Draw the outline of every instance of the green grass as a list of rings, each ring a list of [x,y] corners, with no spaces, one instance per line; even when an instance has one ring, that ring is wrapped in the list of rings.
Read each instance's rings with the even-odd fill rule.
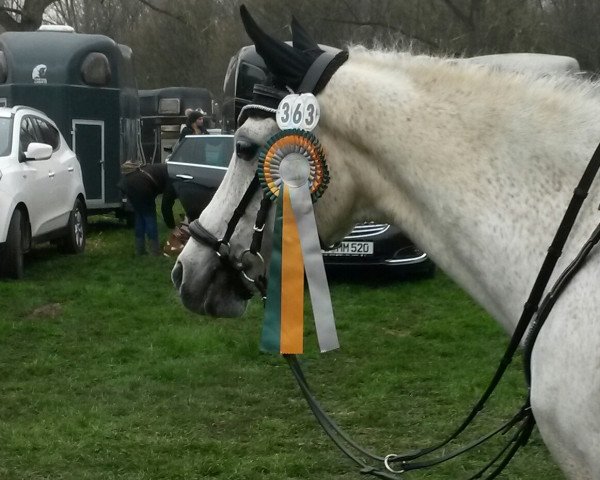
[[[61,256],[51,247],[39,249],[28,258],[24,281],[0,283],[0,480],[50,479],[365,479],[325,436],[315,422],[282,358],[258,352],[262,307],[256,300],[242,319],[208,319],[193,314],[182,308],[169,280],[172,259],[133,256],[133,231],[101,218],[92,227],[84,256]],[[382,454],[411,449],[438,440],[462,418],[490,377],[508,341],[498,326],[441,272],[433,279],[372,284],[332,282],[332,293],[342,351],[318,355],[313,328],[308,328],[303,364],[313,388],[334,419],[361,442]],[[502,478],[551,480],[562,478],[537,434],[512,463]],[[508,418],[524,397],[524,384],[518,361],[488,409],[479,417],[473,436],[488,430],[501,419]],[[476,453],[427,473],[412,473],[404,478],[463,479],[478,468],[493,448],[482,448]]]

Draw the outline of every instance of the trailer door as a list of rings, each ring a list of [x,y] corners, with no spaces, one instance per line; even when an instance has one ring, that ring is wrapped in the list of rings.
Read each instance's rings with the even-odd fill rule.
[[[105,202],[105,172],[104,165],[105,161],[104,142],[104,121],[74,119],[72,123],[73,149],[77,156],[81,165],[86,196],[88,207],[102,207]]]

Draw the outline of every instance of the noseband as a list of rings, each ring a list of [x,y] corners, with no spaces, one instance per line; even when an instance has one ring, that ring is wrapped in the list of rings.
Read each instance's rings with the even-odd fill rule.
[[[253,229],[252,241],[249,248],[243,251],[237,260],[231,253],[230,240],[240,220],[244,214],[254,194],[259,188],[259,178],[255,175],[229,220],[225,234],[220,240],[200,224],[198,219],[192,222],[189,227],[191,238],[213,249],[225,268],[236,271],[248,282],[255,285],[262,297],[266,298],[266,280],[265,263],[260,251],[264,229],[268,212],[272,203],[268,198],[262,198]],[[248,288],[248,298],[252,297],[252,293]]]
[[[252,240],[249,248],[245,249],[237,259],[232,255],[230,241],[239,222],[245,213],[256,191],[260,190],[260,182],[256,173],[228,222],[226,232],[220,239],[203,227],[198,218],[189,224],[189,228],[192,239],[213,249],[225,268],[238,272],[245,281],[254,285],[263,298],[266,298],[266,272],[264,260],[260,252],[265,225],[269,210],[273,202],[267,197],[262,198],[254,224]],[[347,51],[324,51],[308,69],[298,89],[298,93],[305,93],[310,92],[316,94],[322,90],[335,72],[348,58]],[[238,121],[239,125],[248,118],[250,114],[265,117],[274,117],[279,103],[290,92],[263,85],[255,85],[253,92],[253,103],[244,107],[241,111]],[[236,147],[236,155],[240,158],[250,160],[256,156],[256,148],[252,145],[244,145],[238,140]],[[248,299],[252,296],[252,290],[247,287]]]

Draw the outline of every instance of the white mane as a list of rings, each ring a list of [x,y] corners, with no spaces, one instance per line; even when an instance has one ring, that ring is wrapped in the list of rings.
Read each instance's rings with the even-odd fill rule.
[[[351,45],[349,49],[349,55],[356,64],[378,69],[378,74],[386,71],[397,76],[400,71],[417,74],[423,74],[427,78],[436,82],[443,79],[453,79],[457,73],[463,78],[466,74],[469,83],[478,83],[477,72],[491,81],[495,81],[498,87],[506,86],[511,76],[518,84],[522,85],[523,80],[536,90],[544,86],[554,90],[565,90],[578,96],[583,95],[596,95],[599,87],[598,82],[588,81],[581,75],[573,75],[569,70],[559,71],[553,69],[549,72],[545,72],[543,65],[519,66],[510,69],[509,62],[505,65],[492,58],[487,62],[477,61],[473,58],[466,57],[434,56],[414,53],[409,50],[403,51],[392,49],[381,48],[373,50],[360,45]]]

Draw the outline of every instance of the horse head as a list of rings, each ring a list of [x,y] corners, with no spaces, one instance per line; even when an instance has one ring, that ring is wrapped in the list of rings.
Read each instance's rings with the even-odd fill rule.
[[[172,280],[179,293],[184,306],[197,313],[225,317],[242,316],[248,300],[256,290],[247,276],[239,274],[241,259],[251,243],[255,220],[263,192],[257,187],[244,210],[226,247],[228,260],[224,260],[223,252],[215,253],[214,242],[199,241],[192,237],[178,258],[172,273]],[[235,135],[235,151],[226,175],[211,202],[204,210],[196,224],[196,230],[200,230],[214,240],[221,240],[226,233],[229,222],[255,175],[258,163],[258,152],[279,129],[272,114],[259,109],[250,109],[242,113],[239,127]],[[246,30],[256,45],[256,49],[274,76],[274,87],[297,89],[314,62],[323,52],[296,20],[292,20],[293,46],[276,40],[262,31],[242,5],[241,12]],[[335,184],[331,185],[323,200],[317,204],[316,218],[322,242],[330,245],[340,239],[349,231],[354,223],[350,219],[352,191],[342,186],[350,177],[342,166],[330,165],[330,171],[336,178]],[[273,218],[272,214],[267,222],[263,241],[262,256],[268,263]]]

